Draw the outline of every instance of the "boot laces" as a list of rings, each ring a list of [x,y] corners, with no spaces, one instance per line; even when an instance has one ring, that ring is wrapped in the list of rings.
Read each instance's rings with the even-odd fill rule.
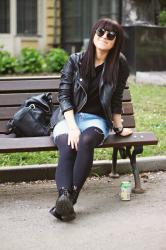
[[[68,189],[67,189],[63,187],[60,191],[60,195],[62,195],[62,194],[66,196],[69,196],[69,192]]]
[[[64,195],[67,196],[69,195],[69,193],[67,189],[64,189],[63,192]]]

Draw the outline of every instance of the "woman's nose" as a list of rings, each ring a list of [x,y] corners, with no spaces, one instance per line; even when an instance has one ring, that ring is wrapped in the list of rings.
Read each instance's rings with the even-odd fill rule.
[[[106,31],[102,37],[105,39],[107,39],[107,33]]]

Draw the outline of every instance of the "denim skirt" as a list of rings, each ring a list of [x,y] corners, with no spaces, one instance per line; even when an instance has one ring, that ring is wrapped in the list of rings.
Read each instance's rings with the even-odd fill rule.
[[[86,113],[79,112],[81,113],[75,113],[75,119],[76,123],[80,130],[82,132],[88,128],[91,127],[96,127],[102,130],[104,135],[104,139],[108,136],[109,132],[109,125],[107,120],[97,115]],[[58,136],[62,134],[68,134],[68,128],[66,120],[64,119],[56,124],[53,130],[53,135],[54,139]]]

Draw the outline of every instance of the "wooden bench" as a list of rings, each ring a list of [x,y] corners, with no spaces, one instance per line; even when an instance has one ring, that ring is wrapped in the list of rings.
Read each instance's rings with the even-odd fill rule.
[[[59,83],[59,78],[43,78],[9,79],[1,79],[0,82],[0,153],[28,152],[41,151],[46,151],[55,150],[55,146],[52,141],[52,138],[48,136],[40,137],[19,138],[15,138],[14,135],[6,135],[6,126],[7,122],[19,108],[24,101],[26,99],[34,95],[37,95],[44,92],[51,92],[53,96],[53,101],[54,105],[58,105],[57,98],[58,89]],[[130,86],[126,86],[123,95],[123,113],[122,115],[124,127],[132,128],[134,132],[131,136],[127,137],[121,137],[117,136],[113,133],[111,133],[105,142],[100,148],[104,148],[113,147],[112,162],[112,171],[111,175],[115,178],[119,176],[116,171],[117,161],[117,156],[119,151],[121,157],[124,158],[129,157],[132,169],[134,176],[135,183],[135,187],[134,191],[137,193],[143,192],[140,181],[139,175],[139,171],[136,164],[136,155],[142,153],[144,145],[152,145],[157,144],[158,141],[152,132],[136,132],[135,127],[135,122],[129,87]]]

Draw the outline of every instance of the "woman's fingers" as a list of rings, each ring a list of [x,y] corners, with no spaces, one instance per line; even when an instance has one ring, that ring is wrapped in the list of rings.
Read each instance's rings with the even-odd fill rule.
[[[78,147],[80,132],[80,131],[77,127],[76,129],[69,130],[68,137],[68,145],[70,145],[73,150],[75,148],[77,151]]]
[[[68,146],[69,144],[73,150],[75,147],[76,151],[78,148],[78,144],[79,140],[75,138],[70,137],[68,142]]]
[[[119,135],[122,136],[127,136],[132,134],[133,132],[131,129],[127,128],[123,128],[123,130],[121,134]]]

